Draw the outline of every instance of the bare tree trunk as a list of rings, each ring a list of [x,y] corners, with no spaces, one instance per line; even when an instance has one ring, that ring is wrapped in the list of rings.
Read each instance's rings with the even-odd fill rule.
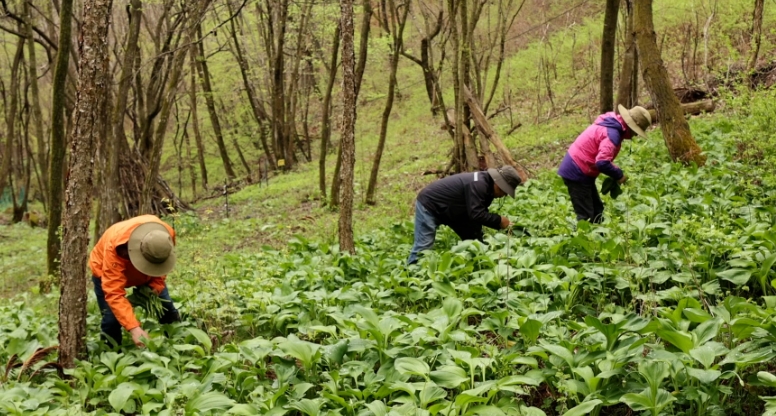
[[[373,12],[370,0],[364,0],[363,2],[362,19],[360,31],[359,53],[355,71],[355,93],[356,99],[359,94],[367,62],[368,50],[368,42],[371,25],[371,19]]]
[[[505,47],[508,34],[517,16],[520,12],[525,4],[526,0],[522,0],[519,7],[511,17],[509,16],[508,12],[511,8],[512,2],[510,1],[506,10],[503,9],[503,2],[499,1],[499,15],[499,54],[489,98],[484,102],[483,113],[487,114],[488,110],[493,99],[500,80],[503,64],[505,57]]]
[[[149,166],[141,198],[140,213],[152,213],[153,196],[155,192],[158,179],[161,156],[167,125],[175,99],[184,61],[186,56],[186,48],[178,48],[174,54],[172,63],[170,65],[171,74],[169,76],[167,90],[161,101],[161,109],[158,123],[156,129],[151,156],[149,160]],[[211,0],[201,0],[194,3],[193,7],[189,11],[189,22],[192,22],[190,27],[185,29],[182,45],[188,45],[200,28],[199,24]]]
[[[617,24],[620,0],[606,0],[606,4],[603,31],[601,45],[601,54],[599,112],[604,113],[614,110],[613,97],[614,63],[616,34],[617,32]]]
[[[264,132],[264,123],[270,119],[259,101],[253,84],[249,78],[250,69],[244,55],[237,33],[235,23],[235,19],[230,21],[231,36],[235,47],[235,56],[238,62],[243,82],[248,100],[251,107],[253,116],[260,130]],[[273,170],[276,166],[275,159],[264,134],[260,134],[260,139],[262,147]],[[228,0],[226,5],[230,6]],[[229,9],[231,14],[231,5]]]
[[[656,109],[667,148],[673,161],[680,161],[685,164],[694,163],[700,166],[704,165],[706,158],[692,136],[687,121],[684,117],[684,112],[674,92],[664,65],[657,47],[652,14],[652,0],[635,0],[634,21],[639,53],[642,60],[642,75]]]
[[[186,150],[186,155],[187,165],[189,172],[191,183],[192,199],[196,199],[197,195],[196,186],[196,173],[192,159],[190,138],[188,133],[188,129],[186,128],[183,133],[183,139],[185,140]]]
[[[362,24],[361,22],[359,52],[358,61],[355,68],[355,97],[358,97],[367,61],[368,51],[368,42],[371,25],[370,23],[373,10],[372,11],[370,0],[364,0],[363,5]],[[340,194],[342,155],[342,139],[340,142],[340,148],[338,152],[338,157],[332,182],[332,188],[330,198],[330,206],[337,206],[340,201]],[[343,58],[343,66],[344,64],[344,56]]]
[[[404,11],[400,11],[396,6],[394,0],[388,0],[390,10],[384,12],[385,26],[390,28],[393,41],[391,58],[388,91],[385,107],[382,115],[379,140],[372,167],[366,195],[366,203],[370,205],[375,205],[375,192],[379,168],[387,134],[387,128],[389,119],[392,109],[397,81],[396,75],[400,53],[403,47],[403,33],[409,9],[409,4],[403,4]],[[391,17],[389,21],[389,13]]]
[[[341,181],[342,189],[340,201],[339,232],[339,240],[340,250],[355,254],[355,250],[352,226],[352,213],[354,194],[353,186],[355,158],[355,140],[356,106],[357,102],[354,39],[353,6],[353,0],[340,0],[341,16],[343,73],[343,112],[341,145],[342,153],[342,162]]]
[[[197,154],[202,180],[202,186],[206,191],[208,188],[208,177],[204,154],[204,147],[199,128],[199,123],[197,113],[196,81],[197,67],[196,63],[197,49],[197,45],[192,45],[190,49],[191,57],[191,81],[189,90],[193,129],[194,130],[195,142],[197,149]]]
[[[226,117],[226,122],[227,128],[231,127],[233,131],[232,138],[233,145],[243,166],[247,174],[250,178],[251,172],[250,167],[246,160],[237,140],[239,133],[238,127],[239,121],[236,123],[231,123],[228,117]],[[224,100],[219,100],[220,104],[223,114],[229,114],[223,101]]]
[[[753,20],[751,34],[754,41],[754,45],[748,65],[748,70],[753,70],[756,66],[761,45],[762,25],[763,20],[764,0],[755,0],[753,15]]]
[[[6,113],[6,139],[5,150],[3,155],[2,166],[0,166],[0,196],[5,189],[7,182],[12,174],[13,148],[16,132],[19,90],[19,67],[22,63],[25,40],[20,37],[17,42],[16,51],[11,68],[11,80],[9,88],[7,92],[10,96]]]
[[[119,187],[119,161],[121,149],[121,142],[127,142],[124,126],[124,115],[126,111],[133,70],[137,55],[143,4],[141,0],[131,0],[129,6],[129,28],[121,70],[116,98],[116,103],[113,109],[110,122],[111,130],[109,135],[112,139],[112,144],[105,146],[106,151],[104,156],[107,160],[107,168],[102,174],[104,178],[104,185],[100,192],[100,205],[98,235],[102,234],[109,226],[119,221],[121,217],[119,206],[121,193],[116,191]]]
[[[25,0],[24,5],[25,18],[28,24],[25,25],[29,58],[29,79],[32,104],[31,102],[34,127],[34,133],[36,137],[37,149],[37,162],[43,177],[48,177],[47,170],[48,166],[47,151],[43,126],[42,114],[39,97],[39,93],[37,69],[37,64],[33,31],[32,15],[30,10],[29,3]],[[43,188],[40,193],[47,195],[47,183],[42,181]],[[44,196],[44,205],[46,199]]]
[[[109,66],[108,41],[108,28],[111,14],[112,0],[84,0],[83,24],[79,46],[79,76],[70,150],[71,157],[68,171],[63,230],[63,248],[61,260],[62,282],[60,286],[59,317],[59,363],[66,368],[74,367],[75,359],[83,357],[86,351],[85,337],[86,331],[86,262],[89,239],[88,233],[93,186],[92,179],[94,159],[94,145],[100,134],[100,105],[108,88],[107,75]]]
[[[202,89],[205,94],[205,101],[208,111],[221,158],[223,163],[225,172],[228,178],[232,181],[236,176],[231,161],[229,157],[223,136],[222,130],[216,109],[213,94],[211,80],[204,49],[203,42],[199,42],[199,66]],[[200,39],[202,36],[202,31],[200,26],[197,29]]]
[[[275,56],[271,57],[274,62],[273,71],[272,94],[273,141],[274,143],[273,147],[278,156],[278,167],[282,166],[283,170],[289,169],[293,162],[290,160],[287,147],[288,141],[286,134],[286,121],[284,97],[285,91],[284,83],[285,79],[284,75],[285,67],[285,44],[286,28],[288,17],[288,0],[280,0],[277,11],[278,15],[275,19],[278,25],[275,43],[276,43]]]
[[[624,0],[626,8],[626,21],[625,38],[626,50],[624,55],[618,88],[617,99],[617,104],[630,108],[637,104],[638,78],[638,57],[635,33],[633,23],[633,0]]]
[[[340,175],[342,163],[342,144],[340,140],[340,144],[337,151],[337,157],[335,165],[335,169],[333,175],[331,192],[330,197],[330,206],[335,207],[339,205],[340,195]]]
[[[48,173],[49,191],[48,204],[49,202],[47,246],[47,274],[52,275],[59,275],[59,261],[61,244],[59,230],[62,219],[62,210],[65,150],[65,107],[67,99],[67,77],[71,42],[72,14],[73,0],[61,0],[60,11],[60,29],[56,65],[52,82],[51,131],[49,166]]]
[[[338,24],[335,30],[331,53],[332,53],[329,69],[329,75],[323,101],[322,108],[321,149],[319,157],[319,184],[322,200],[326,200],[326,180],[325,171],[326,157],[331,136],[331,103],[333,87],[336,79],[338,64],[338,55],[341,31]]]
[[[460,55],[461,43],[459,39],[459,26],[458,24],[459,14],[456,9],[457,2],[454,0],[448,0],[448,7],[449,11],[451,36],[453,44],[453,61],[452,66],[454,98],[454,107],[453,114],[455,115],[454,158],[455,172],[462,172],[468,170],[466,160],[465,149],[463,143],[463,123],[462,99],[461,88],[462,82],[460,75]]]
[[[20,169],[23,171],[22,176],[22,184],[20,188],[22,195],[20,195],[21,201],[17,203],[16,197],[14,198],[13,217],[12,221],[15,223],[22,221],[28,209],[28,202],[30,195],[29,188],[31,177],[31,168],[34,158],[30,145],[29,131],[30,117],[30,104],[25,96],[22,113],[20,119],[23,129],[24,140],[19,139],[18,146],[19,150]],[[22,159],[22,154],[24,154],[26,161],[26,165]],[[24,91],[29,87],[29,80],[25,86]]]
[[[299,104],[299,92],[300,70],[303,55],[304,35],[308,22],[313,3],[310,2],[305,4],[298,19],[299,20],[298,29],[296,35],[296,45],[289,85],[284,95],[286,108],[284,112],[286,119],[284,126],[284,136],[287,140],[286,153],[286,160],[296,160],[296,143],[298,138],[296,121]],[[291,165],[287,165],[287,169],[291,169]]]
[[[421,58],[418,58],[403,50],[402,55],[419,65],[423,71],[424,78],[424,82],[428,98],[431,105],[432,115],[436,116],[439,109],[439,103],[437,102],[436,81],[434,74],[433,62],[431,62],[431,43],[436,36],[441,32],[443,20],[443,12],[441,9],[438,14],[434,29],[428,32],[428,17],[423,13],[424,19],[426,20],[427,32],[420,44]]]

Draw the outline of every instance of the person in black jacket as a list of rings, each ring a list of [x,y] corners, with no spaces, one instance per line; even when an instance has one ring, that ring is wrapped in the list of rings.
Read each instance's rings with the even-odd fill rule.
[[[485,171],[463,173],[450,176],[431,183],[418,194],[415,212],[414,244],[407,263],[412,265],[417,261],[419,252],[433,247],[436,231],[439,225],[448,225],[462,240],[473,239],[482,241],[483,235],[482,226],[497,229],[505,229],[510,225],[509,218],[488,212],[488,209],[494,199],[509,195],[514,198],[515,189],[521,182],[520,176],[512,166],[504,166],[498,169],[491,168]]]

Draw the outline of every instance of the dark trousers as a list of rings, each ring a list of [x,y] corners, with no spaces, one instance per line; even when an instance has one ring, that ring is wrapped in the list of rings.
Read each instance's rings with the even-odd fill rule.
[[[595,181],[583,182],[569,180],[564,178],[563,180],[567,188],[578,220],[586,220],[592,223],[602,223],[604,207],[596,186]]]
[[[94,290],[102,317],[101,326],[101,337],[109,346],[120,346],[122,343],[122,327],[110,308],[105,299],[105,295],[101,285],[101,279],[93,276],[92,279],[94,286]],[[158,296],[168,302],[163,302],[164,308],[164,315],[159,319],[159,323],[164,324],[180,321],[180,316],[172,301],[168,292],[167,287]]]

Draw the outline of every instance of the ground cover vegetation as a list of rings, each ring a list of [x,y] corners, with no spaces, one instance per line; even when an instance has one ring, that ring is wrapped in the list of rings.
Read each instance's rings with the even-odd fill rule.
[[[353,174],[355,255],[338,249],[337,202],[329,185],[337,179],[343,77],[329,54],[340,45],[338,2],[270,1],[115,2],[108,36],[111,81],[100,118],[107,133],[95,136],[96,207],[89,227],[97,236],[119,209],[127,216],[149,201],[178,232],[179,265],[169,278],[170,292],[184,316],[183,323],[160,326],[152,317],[161,306],[139,292],[129,295],[151,338],[144,350],[129,343],[111,352],[99,342],[99,312],[88,284],[87,355],[65,370],[58,348],[56,279],[45,262],[47,244],[45,226],[51,188],[46,169],[69,139],[63,126],[77,100],[82,38],[86,3],[105,9],[105,0],[26,1],[0,1],[0,108],[4,117],[0,190],[0,366],[0,414],[52,414],[523,415],[735,415],[776,414],[775,357],[776,172],[773,51],[776,10],[762,1],[652,0],[657,45],[672,84],[714,100],[717,113],[691,119],[692,132],[708,159],[705,168],[671,163],[660,133],[625,145],[618,162],[631,178],[618,200],[607,199],[606,222],[593,226],[575,223],[565,187],[552,171],[573,139],[599,112],[603,15],[605,1],[538,0],[486,2],[471,33],[450,25],[454,2],[355,2],[355,45],[359,48],[362,16],[372,12],[366,63],[358,97]],[[435,248],[413,267],[404,265],[412,240],[411,210],[417,190],[450,169],[457,137],[447,132],[439,100],[455,111],[462,73],[514,157],[534,176],[513,200],[501,201],[493,208],[517,224],[512,234],[489,232],[484,243],[460,242],[450,230],[442,229]],[[637,2],[621,1],[612,78],[621,78],[628,47],[628,11]],[[427,40],[438,97],[427,90],[429,80],[420,62],[423,40]],[[67,82],[55,82],[55,60],[72,54]],[[68,44],[61,19],[73,9],[72,53],[57,54]],[[641,82],[633,82],[633,103],[655,104]],[[377,153],[382,156],[375,197],[366,189]],[[453,58],[473,54],[468,76]],[[398,25],[403,6],[409,5],[403,40]],[[149,168],[166,181],[143,180]],[[508,30],[502,31],[511,13],[518,13]],[[60,226],[52,226],[48,238],[59,236]],[[442,30],[432,37],[439,13]]]
[[[89,357],[67,372],[77,383],[66,382],[50,359],[56,344],[55,315],[42,313],[40,301],[25,295],[2,307],[0,361],[4,366],[0,405],[9,414],[224,414],[339,414],[343,415],[468,414],[578,415],[599,414],[749,415],[773,412],[776,323],[773,319],[776,302],[773,265],[776,260],[776,190],[772,165],[752,163],[757,154],[744,145],[761,136],[758,123],[770,123],[772,94],[744,97],[750,110],[733,122],[729,116],[695,119],[692,129],[709,158],[703,169],[671,164],[659,136],[632,144],[621,164],[632,178],[616,201],[606,197],[608,219],[601,225],[574,224],[563,183],[548,170],[519,190],[515,200],[505,201],[501,209],[528,232],[489,233],[485,243],[459,242],[449,230],[439,236],[436,251],[428,252],[416,266],[404,266],[411,242],[411,223],[404,221],[366,233],[357,240],[357,255],[339,252],[336,246],[295,237],[283,253],[272,248],[184,262],[170,281],[173,296],[185,318],[183,323],[160,327],[151,320],[144,323],[152,338],[145,351],[126,345],[120,352],[106,351],[98,339],[98,314],[92,301],[89,306]],[[175,218],[185,256],[213,244],[198,219],[184,216]],[[772,135],[756,145],[770,145]]]

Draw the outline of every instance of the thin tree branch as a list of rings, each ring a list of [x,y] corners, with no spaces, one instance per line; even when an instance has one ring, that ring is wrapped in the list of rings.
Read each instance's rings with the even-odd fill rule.
[[[5,17],[8,17],[16,21],[21,24],[27,24],[23,19],[9,10],[6,0],[0,0],[0,5],[1,3],[5,12]],[[44,40],[45,40],[49,47],[57,51],[57,45],[43,32],[34,25],[32,27],[35,32]]]

